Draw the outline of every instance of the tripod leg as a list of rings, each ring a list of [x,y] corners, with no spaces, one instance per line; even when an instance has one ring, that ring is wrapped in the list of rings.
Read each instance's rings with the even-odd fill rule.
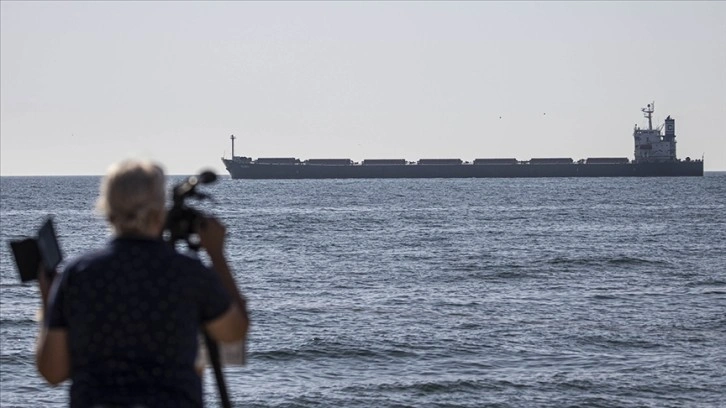
[[[223,374],[219,350],[217,343],[204,331],[204,338],[207,348],[209,360],[212,364],[220,396],[221,403],[223,408],[231,408],[231,404],[229,398]]]

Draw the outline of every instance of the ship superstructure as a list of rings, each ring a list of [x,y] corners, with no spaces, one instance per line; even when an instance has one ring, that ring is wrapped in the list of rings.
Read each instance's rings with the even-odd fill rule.
[[[668,116],[665,120],[665,134],[662,133],[663,124],[654,130],[652,123],[652,115],[655,109],[654,102],[641,109],[648,121],[648,129],[643,129],[639,128],[636,123],[633,134],[635,147],[634,154],[634,163],[646,163],[673,162],[677,161],[676,151],[675,130],[675,120]]]
[[[523,162],[513,158],[477,158],[471,161],[448,158],[435,158],[410,161],[403,159],[366,159],[359,163],[349,159],[330,158],[301,160],[294,157],[271,157],[254,159],[250,157],[234,156],[234,142],[236,137],[232,135],[232,159],[221,158],[233,179],[311,179],[334,178],[484,178],[507,177],[643,177],[666,176],[703,176],[703,160],[678,159],[676,155],[675,121],[668,115],[663,126],[653,129],[654,102],[641,109],[648,121],[648,129],[641,129],[636,125],[633,133],[635,150],[633,161],[625,157],[592,157],[575,161],[571,158],[532,158]]]

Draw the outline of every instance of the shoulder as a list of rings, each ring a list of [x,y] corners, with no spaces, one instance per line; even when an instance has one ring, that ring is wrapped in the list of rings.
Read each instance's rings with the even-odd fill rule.
[[[111,255],[110,247],[104,247],[102,248],[98,248],[72,258],[67,262],[63,268],[64,274],[69,272],[74,273],[77,271],[82,271],[91,268],[96,264],[101,263]]]

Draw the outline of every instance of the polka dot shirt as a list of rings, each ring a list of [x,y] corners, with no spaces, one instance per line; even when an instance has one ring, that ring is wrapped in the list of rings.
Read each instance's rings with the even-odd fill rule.
[[[114,239],[103,249],[76,259],[66,267],[61,279],[56,280],[49,308],[48,324],[51,329],[62,328],[67,329],[71,360],[71,407],[90,407],[99,405],[159,407],[202,407],[201,379],[194,370],[200,326],[222,315],[231,306],[231,300],[216,274],[197,260],[178,253],[162,241],[129,237]]]

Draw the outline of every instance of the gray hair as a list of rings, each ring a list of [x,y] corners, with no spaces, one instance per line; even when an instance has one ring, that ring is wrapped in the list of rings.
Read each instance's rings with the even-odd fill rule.
[[[97,206],[98,210],[103,213],[117,234],[127,234],[142,233],[147,230],[151,217],[163,213],[165,204],[165,177],[163,169],[158,165],[150,161],[126,160],[111,166],[108,171],[101,185]]]

